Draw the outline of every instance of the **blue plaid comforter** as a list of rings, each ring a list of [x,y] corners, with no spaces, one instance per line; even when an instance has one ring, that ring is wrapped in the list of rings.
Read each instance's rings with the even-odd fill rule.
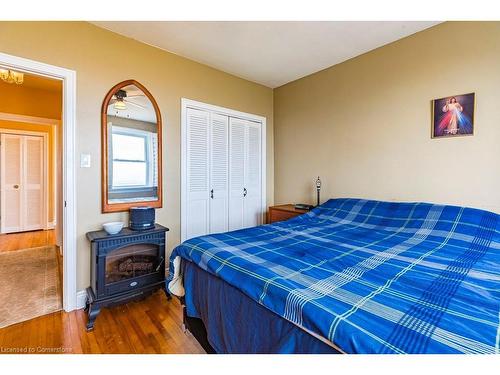
[[[333,199],[305,214],[284,222],[190,239],[176,248],[172,254],[170,275],[173,275],[173,260],[178,256],[195,264],[239,289],[249,297],[286,319],[333,344],[337,348],[346,353],[499,353],[500,327],[500,215],[476,209],[420,203],[395,203],[354,199]]]

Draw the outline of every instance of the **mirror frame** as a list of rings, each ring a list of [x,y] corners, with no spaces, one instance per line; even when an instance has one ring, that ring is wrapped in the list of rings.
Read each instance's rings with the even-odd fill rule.
[[[140,83],[135,80],[127,80],[119,83],[112,87],[105,97],[101,110],[101,188],[102,213],[122,212],[127,211],[132,207],[145,206],[156,208],[161,208],[163,200],[162,157],[162,122],[159,108],[152,94]],[[158,199],[154,201],[140,202],[112,203],[108,203],[108,142],[107,119],[107,112],[110,100],[116,91],[130,85],[134,85],[144,92],[144,93],[151,102],[155,111],[157,122],[158,158]]]

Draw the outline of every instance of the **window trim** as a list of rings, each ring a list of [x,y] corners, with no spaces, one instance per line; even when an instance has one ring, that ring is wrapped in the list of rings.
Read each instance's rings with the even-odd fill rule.
[[[154,133],[136,129],[117,126],[111,126],[111,132],[110,130],[111,137],[110,148],[112,152],[112,140],[113,134],[116,134],[135,137],[139,138],[143,138],[145,143],[144,148],[145,155],[144,156],[144,160],[122,159],[117,159],[113,158],[109,169],[109,175],[108,188],[110,193],[126,190],[143,190],[149,188],[153,188],[154,183],[153,178],[155,164],[152,156],[154,139],[153,135]],[[115,161],[145,163],[146,167],[146,185],[133,185],[113,186],[113,164]]]

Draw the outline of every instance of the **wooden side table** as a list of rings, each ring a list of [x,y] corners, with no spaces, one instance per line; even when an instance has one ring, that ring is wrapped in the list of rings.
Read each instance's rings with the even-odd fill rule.
[[[270,206],[268,212],[268,218],[267,222],[270,223],[287,220],[294,217],[308,212],[308,210],[296,209],[293,204],[286,204],[282,205]]]

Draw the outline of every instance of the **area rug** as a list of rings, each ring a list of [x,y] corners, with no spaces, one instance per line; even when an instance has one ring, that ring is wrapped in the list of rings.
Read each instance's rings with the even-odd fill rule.
[[[61,310],[62,306],[61,288],[58,269],[57,249],[54,245],[14,251],[0,252],[0,328],[35,318],[36,317]]]

